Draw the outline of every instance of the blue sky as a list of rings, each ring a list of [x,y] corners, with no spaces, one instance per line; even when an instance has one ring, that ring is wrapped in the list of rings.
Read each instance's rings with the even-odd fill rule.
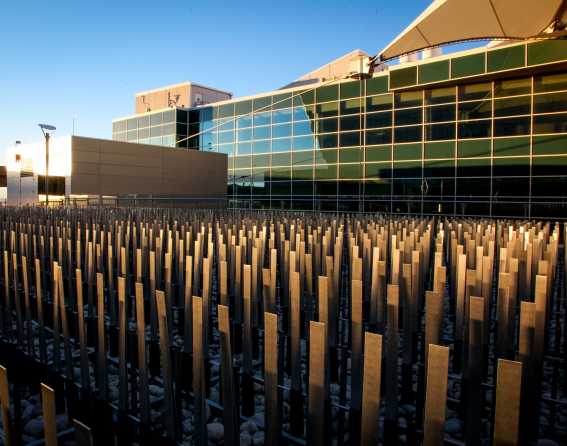
[[[355,48],[374,54],[380,50],[428,6],[430,0],[407,0],[400,2],[381,0],[348,1],[344,0],[280,1],[186,1],[164,0],[157,1],[57,0],[4,1],[0,14],[0,163],[4,149],[16,141],[31,142],[42,138],[37,122],[46,122],[57,126],[57,135],[70,134],[76,116],[76,135],[111,138],[111,118],[132,114],[134,106],[134,94],[139,91],[188,80],[230,91],[239,96],[277,89],[301,75]]]

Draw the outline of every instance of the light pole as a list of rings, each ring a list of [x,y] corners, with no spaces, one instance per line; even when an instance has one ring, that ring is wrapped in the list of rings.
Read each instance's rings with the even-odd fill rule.
[[[18,166],[19,186],[19,194],[18,205],[21,206],[21,197],[22,193],[21,188],[21,154],[20,154],[18,149],[21,143],[18,139],[15,143],[16,150],[15,159],[15,160]]]
[[[43,134],[45,138],[45,157],[46,161],[45,182],[45,197],[46,195],[45,201],[46,209],[49,204],[49,194],[48,190],[49,182],[48,183],[49,175],[49,143],[50,135],[49,131],[55,131],[56,127],[51,125],[45,124],[38,124],[41,129]]]

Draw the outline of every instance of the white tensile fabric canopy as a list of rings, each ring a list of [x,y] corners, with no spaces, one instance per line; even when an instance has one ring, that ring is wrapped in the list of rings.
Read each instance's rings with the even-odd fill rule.
[[[416,20],[380,53],[381,60],[387,60],[423,49],[461,41],[483,39],[524,39],[541,35],[563,11],[564,0],[435,0]]]

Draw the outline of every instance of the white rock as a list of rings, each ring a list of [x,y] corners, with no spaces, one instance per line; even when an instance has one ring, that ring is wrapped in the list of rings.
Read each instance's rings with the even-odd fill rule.
[[[263,413],[257,413],[250,419],[258,426],[265,426],[265,418]]]
[[[156,385],[149,385],[148,389],[150,394],[156,396],[162,396],[163,394],[163,389]]]
[[[461,423],[459,419],[454,418],[446,421],[445,426],[445,432],[449,433],[450,434],[455,434],[461,431]]]
[[[251,446],[252,443],[252,439],[249,432],[247,431],[242,431],[240,435],[240,446]]]
[[[26,423],[24,427],[24,432],[28,435],[35,437],[39,437],[42,436],[43,432],[43,421],[41,417],[40,417],[33,419]]]
[[[255,422],[250,420],[251,421],[246,421],[241,424],[241,431],[247,431],[251,434],[252,434],[258,431],[258,428]]]
[[[56,426],[58,431],[64,430],[68,425],[68,420],[66,415],[64,414],[60,414],[56,416]]]
[[[183,432],[186,433],[192,432],[193,428],[193,426],[191,420],[187,419],[183,421],[182,426]]]
[[[28,405],[22,412],[22,419],[24,420],[28,420],[31,418],[32,418],[34,411],[34,406],[32,405]]]
[[[254,434],[252,440],[254,446],[260,446],[264,445],[264,432],[259,431],[255,433]]]
[[[221,441],[223,439],[224,435],[224,428],[223,424],[216,422],[211,423],[207,424],[207,427],[208,439],[213,442],[217,443]]]

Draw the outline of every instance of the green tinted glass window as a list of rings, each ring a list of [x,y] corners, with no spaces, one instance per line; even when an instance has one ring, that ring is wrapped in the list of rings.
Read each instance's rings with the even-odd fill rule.
[[[422,158],[422,148],[421,144],[406,144],[402,145],[394,145],[393,153],[393,157],[394,161],[407,160],[416,160]]]
[[[501,99],[496,99],[494,102],[494,116],[497,117],[519,115],[529,115],[531,110],[531,96],[520,96],[518,97],[507,98]]]
[[[393,98],[393,94],[386,94],[384,95],[369,97],[366,100],[366,111],[368,112],[388,110],[392,109]]]
[[[458,141],[458,157],[477,157],[490,156],[491,152],[491,142],[488,138],[484,140],[462,141]]]
[[[291,107],[292,105],[291,93],[283,93],[285,94],[276,95],[272,97],[272,110],[282,109]]]
[[[362,178],[363,174],[363,164],[339,164],[339,179],[358,179]]]
[[[338,119],[336,118],[329,118],[327,119],[321,119],[317,121],[318,125],[318,132],[321,133],[327,133],[334,132],[338,131]]]
[[[455,138],[456,128],[454,123],[449,123],[447,124],[439,124],[427,125],[425,128],[425,139],[428,141],[440,141],[447,140]]]
[[[335,150],[320,150],[315,152],[315,158],[314,162],[317,164],[333,164],[338,162],[338,150],[334,149]]]
[[[440,61],[431,63],[423,64],[419,66],[419,83],[422,84],[440,81],[449,79],[449,60]]]
[[[567,133],[567,113],[560,113],[562,114],[544,115],[538,115],[534,116],[534,126],[533,131],[535,134],[558,133]]]
[[[326,134],[324,135],[320,135],[317,137],[318,141],[319,147],[323,149],[328,148],[333,148],[338,146],[338,139],[337,134]]]
[[[315,179],[320,180],[331,180],[337,178],[337,165],[325,165],[323,166],[316,166],[314,170],[315,172]]]
[[[559,61],[567,59],[567,40],[545,40],[528,44],[528,65],[535,65]]]
[[[386,75],[382,75],[366,80],[366,94],[368,96],[377,94],[386,93],[388,90],[388,81],[389,77]]]
[[[336,116],[338,115],[338,102],[330,102],[322,104],[317,104],[316,109],[317,117],[322,118]]]
[[[411,91],[407,92],[396,93],[394,96],[395,107],[397,108],[414,107],[421,106],[423,101],[422,100],[422,91]]]
[[[567,73],[559,73],[561,74],[542,75],[534,77],[534,92],[549,92],[554,91],[567,90]]]
[[[393,176],[396,178],[410,178],[421,177],[422,173],[422,167],[420,161],[405,161],[401,162],[395,162],[393,168]]]
[[[483,53],[461,57],[453,58],[451,64],[451,77],[456,78],[481,74],[485,72],[485,54]]]
[[[334,101],[338,99],[339,95],[339,89],[338,85],[328,85],[330,86],[320,87],[316,89],[316,100],[318,103],[323,102]]]
[[[464,101],[486,99],[490,98],[492,95],[492,87],[490,83],[481,83],[477,84],[462,85],[458,87],[459,99],[460,101]]]
[[[315,94],[314,90],[309,90],[299,93],[295,93],[294,101],[294,105],[296,106],[313,104],[315,101]]]
[[[366,131],[366,145],[374,145],[387,144],[392,142],[392,130],[389,128],[383,128],[385,129],[372,130]]]
[[[495,97],[512,96],[518,95],[527,94],[531,93],[531,78],[521,78],[519,79],[514,79],[495,81],[494,88],[494,93]]]
[[[271,96],[265,96],[267,97],[255,98],[253,101],[253,110],[256,111],[260,110],[265,111],[269,110],[270,106],[271,106],[272,100]]]
[[[311,180],[313,177],[313,168],[310,166],[300,166],[296,167],[293,167],[293,179],[296,180]]]
[[[379,128],[392,126],[392,111],[386,111],[388,112],[370,113],[366,115],[366,128]]]
[[[351,82],[340,83],[340,98],[343,99],[353,98],[362,96],[362,81],[353,81]]]
[[[567,175],[567,156],[534,156],[533,159],[533,165],[534,175]]]
[[[518,176],[529,175],[529,169],[530,157],[505,157],[501,158],[493,158],[494,176]]]
[[[445,88],[440,88],[425,90],[425,105],[432,105],[448,103],[455,102],[456,96],[456,91],[455,87],[443,87]]]
[[[422,108],[414,108],[408,109],[396,110],[394,118],[395,120],[395,125],[399,126],[400,125],[407,125],[420,124],[422,121]]]
[[[424,147],[424,158],[428,159],[445,158],[454,158],[455,154],[455,142],[433,142],[431,143],[426,143]]]
[[[436,160],[432,161],[424,161],[424,177],[430,177],[434,178],[443,177],[453,177],[455,174],[455,167],[454,160]],[[424,193],[430,191],[426,188],[430,185],[429,184],[424,188]]]
[[[534,95],[534,113],[547,113],[556,112],[567,111],[567,92],[560,92],[556,93],[541,94]]]
[[[360,139],[361,136],[360,132],[341,132],[339,135],[339,142],[341,147],[344,147],[357,146],[361,144],[361,140]]]
[[[218,117],[221,118],[231,117],[234,116],[234,103],[229,104],[221,105],[218,108]]]
[[[314,155],[313,151],[304,151],[302,152],[297,152],[293,154],[293,165],[309,165],[313,164],[314,159]]]
[[[513,156],[530,155],[530,137],[522,137],[520,138],[512,138],[494,139],[494,156]]]
[[[341,115],[357,114],[361,112],[363,103],[360,98],[355,98],[357,99],[352,99],[344,100],[340,102]]]
[[[428,107],[425,108],[425,122],[441,122],[454,121],[456,114],[456,108],[455,104],[449,104],[447,105],[443,105]]]
[[[392,156],[391,153],[392,148],[390,145],[384,146],[366,147],[366,162],[383,162],[390,161]]]
[[[407,68],[394,70],[390,70],[390,88],[393,89],[405,87],[417,84],[417,66]]]
[[[340,118],[340,131],[342,131],[359,130],[361,125],[361,119],[360,115],[356,115],[352,116],[349,116]]]
[[[235,114],[237,115],[241,115],[250,113],[252,110],[252,101],[240,101],[242,102],[237,102],[235,105]]]
[[[390,178],[391,174],[391,165],[388,161],[388,163],[369,163],[365,165],[365,175],[366,179]],[[390,185],[387,185],[388,190]]]
[[[490,174],[491,158],[470,158],[468,159],[457,159],[457,176],[489,176]]]
[[[291,165],[291,153],[276,153],[272,154],[272,166],[280,166]]]
[[[530,117],[516,117],[514,118],[506,118],[496,119],[494,122],[494,136],[498,137],[503,136],[525,135],[530,133],[531,123]]]
[[[411,126],[407,127],[398,127],[394,128],[394,141],[402,143],[407,142],[416,142],[421,141],[423,131],[422,126]]]
[[[504,70],[521,67],[525,65],[525,45],[520,45],[511,47],[487,52],[487,71],[491,72]]]
[[[339,157],[340,163],[359,163],[363,161],[362,156],[362,150],[359,146],[354,148],[347,148],[339,150]]]
[[[491,120],[484,120],[482,121],[478,121],[460,122],[458,125],[458,136],[460,139],[473,138],[483,138],[491,136]]]
[[[270,165],[270,156],[269,154],[267,155],[258,155],[253,157],[253,167],[262,168],[269,167]]]
[[[492,114],[492,101],[488,100],[483,101],[465,102],[458,104],[458,115],[460,120],[479,119],[486,118],[490,118]]]
[[[533,141],[533,155],[544,155],[567,154],[567,135],[552,135],[548,136],[534,136]]]
[[[251,165],[251,157],[249,156],[239,156],[234,158],[234,166],[236,169],[243,168],[249,168]]]

